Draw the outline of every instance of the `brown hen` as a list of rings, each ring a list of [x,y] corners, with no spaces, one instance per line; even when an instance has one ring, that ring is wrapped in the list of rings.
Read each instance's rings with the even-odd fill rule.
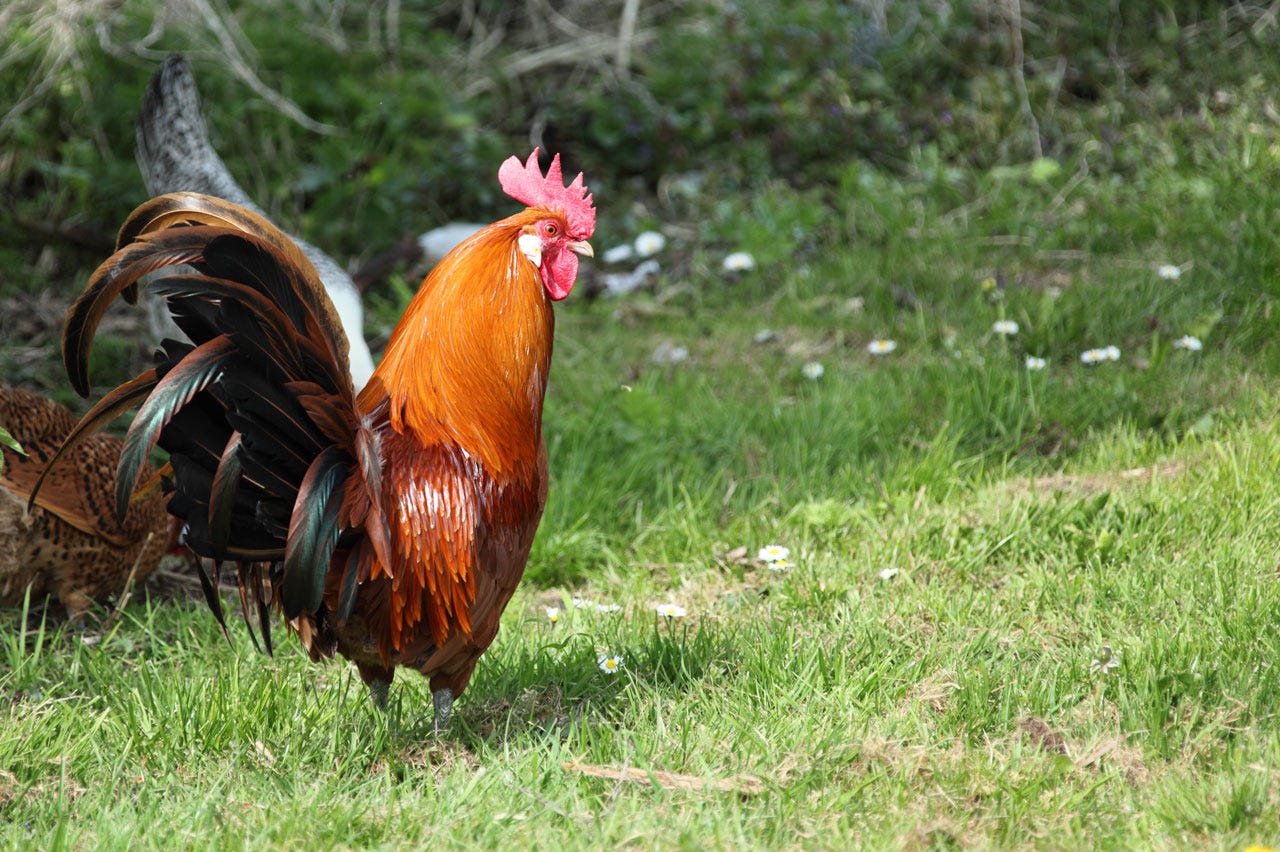
[[[76,423],[76,418],[62,405],[28,390],[0,388],[0,423],[22,446],[25,456],[4,447],[0,479],[0,607],[21,606],[29,585],[33,601],[50,594],[55,595],[73,619],[80,620],[93,601],[101,602],[125,589],[132,571],[134,582],[141,582],[155,570],[169,540],[170,523],[159,492],[135,501],[122,525],[115,517],[114,484],[122,441],[108,435],[92,435],[64,457],[49,474],[29,512],[28,505],[31,491],[51,457]]]

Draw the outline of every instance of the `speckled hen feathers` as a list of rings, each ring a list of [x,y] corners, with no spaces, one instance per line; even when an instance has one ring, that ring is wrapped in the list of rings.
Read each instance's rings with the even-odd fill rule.
[[[114,437],[99,435],[88,438],[62,459],[46,478],[34,506],[28,511],[28,498],[44,467],[76,422],[68,409],[38,394],[20,389],[0,389],[0,422],[22,446],[27,456],[4,449],[4,465],[0,475],[0,606],[20,606],[29,585],[33,598],[53,593],[73,617],[82,615],[94,600],[102,602],[123,591],[136,561],[135,582],[141,582],[155,570],[169,540],[169,521],[158,493],[136,500],[122,523],[114,515],[114,480],[122,443]]]

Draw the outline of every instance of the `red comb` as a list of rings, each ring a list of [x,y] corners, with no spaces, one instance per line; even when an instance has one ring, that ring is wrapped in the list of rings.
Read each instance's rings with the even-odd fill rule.
[[[501,166],[498,175],[501,187],[507,195],[531,207],[538,207],[564,214],[570,235],[575,240],[587,240],[594,232],[595,214],[592,197],[583,184],[583,176],[580,172],[571,184],[564,186],[559,157],[555,155],[544,178],[538,163],[539,149],[535,148],[524,165],[516,156],[509,157]]]

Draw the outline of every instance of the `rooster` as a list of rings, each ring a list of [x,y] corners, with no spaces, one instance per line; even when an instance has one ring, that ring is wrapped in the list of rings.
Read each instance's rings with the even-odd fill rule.
[[[148,192],[154,196],[180,191],[197,192],[225,199],[265,216],[232,175],[210,141],[194,78],[188,64],[180,54],[171,54],[152,78],[137,119],[136,136],[136,158]],[[291,238],[314,265],[337,312],[349,341],[349,356],[352,375],[357,390],[363,387],[373,370],[373,358],[363,335],[363,310],[359,294],[351,278],[339,264],[318,248],[297,238]]]
[[[547,457],[540,422],[552,351],[553,303],[568,296],[576,280],[580,255],[590,257],[596,210],[580,175],[564,186],[558,154],[543,176],[536,149],[524,163],[511,156],[497,172],[502,190],[528,208],[480,230],[448,254],[426,278],[392,334],[381,363],[358,396],[349,377],[345,337],[311,263],[284,234],[252,211],[216,198],[182,193],[157,198],[136,209],[121,229],[117,252],[100,266],[69,313],[63,337],[64,362],[74,389],[88,395],[87,359],[95,328],[108,304],[150,271],[187,263],[194,273],[160,276],[152,284],[191,343],[165,340],[154,367],[110,392],[87,413],[65,447],[124,409],[142,402],[125,438],[116,487],[117,511],[124,511],[144,459],[155,444],[168,451],[173,475],[168,510],[184,521],[187,547],[212,560],[214,577],[201,573],[210,607],[226,629],[216,587],[219,564],[235,563],[245,619],[256,602],[256,618],[269,650],[268,604],[274,601],[313,659],[340,654],[355,663],[377,706],[384,707],[395,667],[410,666],[429,678],[438,730],[498,629],[499,618],[522,574],[547,495]]]
[[[22,454],[5,449],[0,467],[0,607],[21,606],[29,586],[33,599],[49,592],[57,596],[73,622],[81,622],[93,602],[124,592],[131,581],[141,583],[155,570],[172,539],[161,493],[154,491],[133,501],[123,522],[117,519],[112,498],[114,474],[122,446],[120,439],[98,434],[84,441],[51,472],[33,506],[28,507],[33,488],[50,458],[77,423],[70,411],[54,401],[28,390],[0,388],[0,424],[23,446]],[[150,468],[141,470],[149,479]]]

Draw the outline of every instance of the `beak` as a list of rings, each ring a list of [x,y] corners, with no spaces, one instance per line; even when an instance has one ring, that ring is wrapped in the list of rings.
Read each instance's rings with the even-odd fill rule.
[[[571,251],[579,255],[594,258],[594,251],[590,243],[584,240],[565,243],[565,246]]]

